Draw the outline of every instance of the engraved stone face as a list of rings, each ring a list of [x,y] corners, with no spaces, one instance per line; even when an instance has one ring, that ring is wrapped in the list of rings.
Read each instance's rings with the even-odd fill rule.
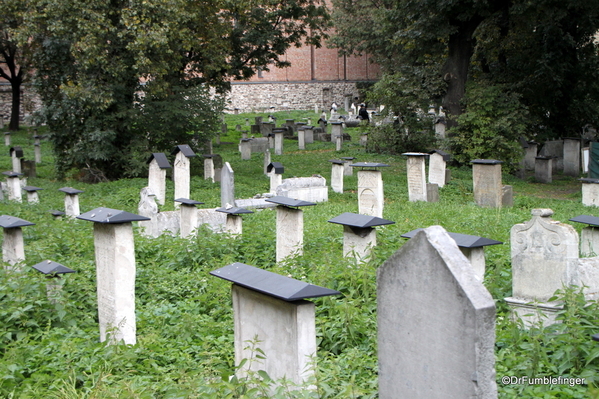
[[[407,175],[409,199],[411,201],[427,201],[426,189],[425,166],[425,160],[423,156],[408,156],[407,163]]]
[[[382,176],[380,171],[366,170],[358,171],[358,189],[359,213],[362,214],[372,216],[382,217],[383,213],[383,185]]]
[[[430,154],[429,163],[429,172],[428,177],[429,183],[436,183],[439,188],[444,187],[445,183],[446,171],[446,163],[442,155],[436,153]]]

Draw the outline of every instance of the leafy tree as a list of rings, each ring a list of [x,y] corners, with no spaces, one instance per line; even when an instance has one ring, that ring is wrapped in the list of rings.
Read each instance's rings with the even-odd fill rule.
[[[225,104],[215,93],[225,93],[231,78],[250,78],[258,67],[288,65],[281,57],[291,45],[300,45],[304,40],[317,45],[328,18],[325,8],[310,0],[296,0],[284,2],[265,0],[246,2],[223,0],[118,0],[81,2],[76,0],[36,0],[38,12],[31,15],[28,21],[36,48],[35,64],[37,73],[36,86],[45,105],[40,117],[50,126],[59,169],[62,174],[73,168],[99,172],[107,178],[138,175],[144,168],[142,160],[150,151],[167,151],[175,144],[187,143],[200,144],[217,132],[218,115]]]

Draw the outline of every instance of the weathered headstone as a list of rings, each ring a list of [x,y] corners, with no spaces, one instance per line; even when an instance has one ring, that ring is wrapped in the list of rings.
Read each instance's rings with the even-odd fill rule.
[[[264,150],[263,155],[263,164],[264,174],[268,176],[268,166],[270,165],[271,161],[271,156],[270,151],[268,148]]]
[[[552,183],[552,176],[554,168],[553,167],[553,162],[554,158],[541,156],[535,157],[535,180],[540,183],[544,183],[548,184]]]
[[[244,208],[236,207],[224,207],[215,209],[217,212],[221,212],[226,214],[226,220],[225,225],[223,231],[233,236],[238,236],[242,234],[242,214],[249,214],[253,213],[253,212]]]
[[[418,233],[382,265],[377,272],[377,311],[378,327],[379,399],[408,398],[412,399],[463,398],[496,399],[497,395],[494,364],[495,328],[495,304],[492,297],[475,275],[473,268],[444,229],[439,226],[432,226]]]
[[[568,220],[586,224],[588,226],[582,229],[580,237],[580,253],[582,257],[594,257],[599,255],[599,217],[588,215],[581,215]]]
[[[181,203],[180,210],[180,227],[179,231],[182,238],[187,238],[193,236],[198,226],[198,210],[195,205],[203,204],[203,202],[193,200],[184,198],[179,198],[174,201]]]
[[[305,150],[305,131],[303,128],[299,128],[301,129],[298,129],[298,149],[301,150]]]
[[[34,144],[34,157],[35,163],[41,163],[42,161],[41,149],[41,145],[38,143],[36,144]]]
[[[429,165],[428,178],[429,183],[436,183],[440,189],[446,184],[446,165],[450,158],[450,155],[443,151],[439,150],[435,150],[430,153],[429,161]]]
[[[283,153],[283,144],[284,132],[288,131],[286,130],[288,129],[273,129],[274,139],[274,151],[275,155],[282,155]]]
[[[502,185],[501,181],[502,177],[501,170],[501,166],[502,162],[497,160],[481,159],[471,161],[473,168],[473,183],[474,199],[477,205],[482,207],[499,208],[502,206]]]
[[[342,149],[343,140],[343,136],[341,135],[337,135],[339,136],[335,136],[335,139],[336,151],[341,151]]]
[[[438,202],[439,200],[439,188],[437,184],[435,183],[427,183],[426,186],[426,194],[427,202]]]
[[[37,192],[43,188],[32,186],[24,186],[23,189],[27,194],[27,199],[28,203],[39,203],[39,196]]]
[[[303,210],[298,208],[304,206],[312,206],[317,204],[310,202],[284,197],[276,196],[265,201],[277,204],[276,211],[276,261],[279,262],[290,256],[303,255]]]
[[[81,190],[75,189],[71,187],[63,187],[58,190],[65,193],[64,203],[66,216],[72,217],[76,217],[80,215],[79,198],[79,194],[84,192]]]
[[[135,293],[135,286],[136,264],[132,221],[145,221],[149,218],[118,210],[107,208],[98,208],[78,216],[79,219],[94,222],[94,240],[96,267],[99,325],[101,342],[108,341],[111,345],[122,341],[126,344],[132,345],[136,344]]]
[[[312,144],[314,141],[314,127],[309,124],[304,127],[304,140],[305,144]]]
[[[231,206],[235,206],[235,197],[234,176],[234,172],[229,162],[225,162],[221,174],[221,207]]]
[[[315,304],[304,299],[332,295],[340,295],[338,291],[316,286],[241,263],[235,263],[213,271],[209,274],[233,282],[232,291],[234,320],[235,364],[240,365],[243,360],[255,356],[254,352],[258,347],[265,356],[260,362],[249,362],[237,371],[239,379],[246,376],[248,372],[257,372],[262,369],[274,380],[285,378],[295,384],[306,383],[314,373],[314,363],[317,347],[316,343]],[[247,342],[256,342],[254,346]]]
[[[334,192],[339,193],[343,193],[344,183],[344,161],[338,160],[329,160],[332,164],[331,177],[331,187]]]
[[[213,182],[215,181],[215,170],[214,165],[213,154],[204,154],[204,178],[205,180],[209,180]]]
[[[22,171],[21,164],[21,159],[24,156],[22,148],[19,146],[13,146],[15,147],[11,147],[9,153],[11,157],[12,165],[12,171],[19,173],[23,172]]]
[[[549,157],[553,158],[553,171],[559,171],[563,170],[564,166],[564,161],[563,157],[564,151],[564,140],[551,140],[544,143],[540,150],[538,154],[540,156]]]
[[[22,227],[27,226],[35,225],[34,223],[15,217],[6,215],[2,215],[0,218],[0,225],[3,229],[2,254],[3,263],[4,262],[8,263],[11,267],[16,265],[25,260],[24,243]]]
[[[364,168],[357,172],[358,184],[358,199],[359,213],[365,215],[374,216],[383,218],[384,198],[383,181],[381,171],[377,169],[380,167],[387,167],[390,165],[379,163],[357,162],[349,166]]]
[[[343,134],[343,122],[334,121],[332,122],[331,123],[331,142],[336,143],[336,140],[338,136],[342,136]]]
[[[370,255],[372,248],[377,245],[376,236],[376,231],[374,227],[384,225],[394,224],[395,222],[372,216],[363,215],[352,213],[345,213],[327,221],[329,222],[344,225],[343,257],[354,257],[359,262],[367,261]]]
[[[427,154],[423,153],[415,153],[410,152],[401,154],[407,156],[407,175],[408,187],[409,201],[413,202],[418,201],[427,201],[426,175],[425,170],[425,158]]]
[[[310,177],[303,177],[283,179],[279,185],[275,189],[275,195],[300,200],[314,202],[323,202],[328,201],[328,186],[324,177],[318,175],[314,175]]]
[[[581,147],[580,143],[580,139],[576,138],[565,138],[564,141],[563,150],[564,168],[563,173],[568,176],[575,177],[579,177],[581,172],[580,159],[580,149]]]
[[[240,148],[241,155],[241,159],[244,160],[250,160],[252,151],[251,148],[251,140],[246,138],[242,138],[240,142],[239,148]]]
[[[266,171],[270,178],[270,187],[269,191],[272,195],[275,193],[277,188],[282,182],[282,174],[284,173],[284,169],[283,165],[279,162],[272,162],[267,166]]]
[[[164,153],[153,153],[148,159],[147,162],[149,164],[148,175],[148,186],[153,193],[155,194],[157,202],[162,205],[165,205],[166,182],[166,173],[167,169],[173,169]]]
[[[524,165],[526,170],[535,170],[535,159],[537,156],[538,149],[538,145],[536,142],[530,141],[529,140],[528,145],[528,146],[525,150]]]
[[[190,194],[190,158],[197,156],[192,150],[189,145],[177,145],[170,154],[175,156],[173,173],[174,187],[174,198],[189,198]],[[179,207],[179,204],[175,202],[175,207]]]
[[[344,176],[353,176],[353,168],[349,165],[353,164],[351,163],[357,158],[353,157],[340,157],[340,159],[344,161],[344,170],[343,172]]]
[[[32,266],[32,268],[44,274],[48,277],[46,286],[47,296],[50,302],[55,304],[60,302],[60,293],[62,289],[64,281],[61,277],[61,275],[69,273],[74,273],[75,271],[59,263],[47,260]]]
[[[599,179],[585,178],[580,179],[582,186],[582,204],[586,206],[599,206]]]
[[[11,144],[11,133],[9,132],[5,132],[4,134],[4,138],[5,146],[10,146]]]
[[[9,201],[13,201],[22,202],[21,191],[21,187],[20,176],[22,176],[22,173],[11,171],[2,172],[2,174],[6,175],[6,179],[7,195]]]

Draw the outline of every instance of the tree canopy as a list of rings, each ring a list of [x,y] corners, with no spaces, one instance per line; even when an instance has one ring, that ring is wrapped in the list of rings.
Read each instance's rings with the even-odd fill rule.
[[[599,126],[599,57],[594,37],[599,29],[599,3],[579,0],[554,1],[446,0],[334,0],[335,8],[333,19],[338,34],[331,40],[342,52],[351,53],[369,51],[385,72],[372,98],[405,116],[432,103],[443,106],[449,117],[450,127],[458,125],[452,134],[473,135],[474,126],[483,126],[487,117],[501,119],[510,116],[526,120],[514,121],[511,132],[540,140],[552,137],[579,136],[584,125]],[[474,105],[469,115],[469,132],[464,131],[466,123],[460,124],[460,115],[467,112],[470,104]],[[502,101],[509,101],[512,105],[508,107],[496,106]],[[499,131],[487,128],[487,134],[504,134]],[[483,112],[482,102],[493,109]],[[479,90],[471,95],[467,95],[468,90]],[[490,88],[481,92],[481,86]],[[374,27],[365,31],[364,26]]]
[[[242,1],[214,0],[95,0],[83,2],[75,0],[33,0],[36,5],[28,17],[26,27],[35,46],[36,87],[44,105],[39,120],[48,124],[52,133],[51,138],[57,155],[59,171],[64,174],[71,168],[92,170],[110,178],[138,175],[144,168],[144,158],[149,152],[169,150],[173,145],[185,143],[199,144],[215,134],[224,102],[218,94],[227,91],[230,79],[250,78],[258,68],[267,69],[270,65],[283,66],[287,64],[281,57],[289,47],[307,42],[318,45],[328,19],[327,11],[318,1],[296,0],[281,2],[270,0]]]

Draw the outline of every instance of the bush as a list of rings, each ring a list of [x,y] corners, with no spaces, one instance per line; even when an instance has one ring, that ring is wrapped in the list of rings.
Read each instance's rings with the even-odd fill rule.
[[[394,154],[400,154],[406,152],[427,152],[436,148],[438,141],[433,131],[426,131],[410,132],[401,125],[395,123],[376,126],[371,128],[367,145],[367,151],[372,152]]]

